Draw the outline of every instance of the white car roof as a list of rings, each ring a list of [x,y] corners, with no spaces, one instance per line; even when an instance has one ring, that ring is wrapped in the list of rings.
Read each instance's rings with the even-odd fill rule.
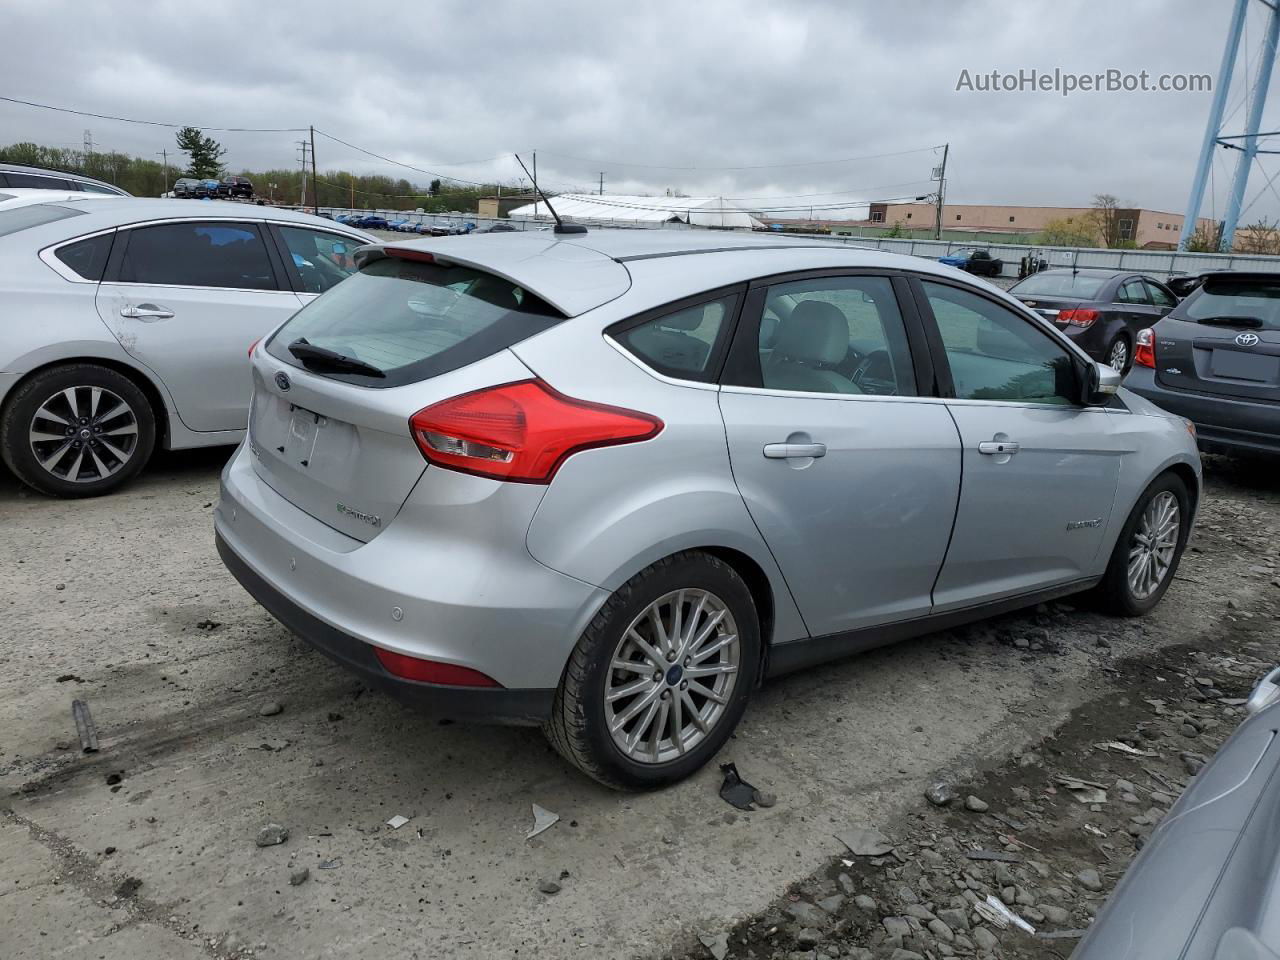
[[[20,188],[0,187],[0,210],[9,209],[37,203],[81,199],[85,197],[85,193],[78,191],[30,188]],[[118,195],[110,194],[94,195],[104,199],[125,199]]]

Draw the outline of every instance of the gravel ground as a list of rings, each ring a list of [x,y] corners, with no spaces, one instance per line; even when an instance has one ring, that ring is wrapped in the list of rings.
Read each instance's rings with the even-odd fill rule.
[[[1209,755],[1234,724],[1234,701],[1280,653],[1275,635],[1280,502],[1273,468],[1211,459],[1200,526],[1174,589],[1148,619],[1118,622],[1063,603],[928,637],[786,678],[761,690],[722,757],[777,800],[771,808],[736,812],[719,798],[720,773],[712,766],[677,787],[642,796],[609,793],[565,768],[535,731],[439,725],[370,692],[284,631],[223,570],[213,551],[210,516],[224,450],[164,455],[122,494],[94,501],[58,502],[27,493],[0,475],[0,566],[7,572],[0,667],[0,957],[19,958],[353,957],[707,957],[723,949],[733,957],[938,956],[984,946],[968,895],[1009,894],[1018,910],[1049,932],[1080,929],[1114,883],[1144,832],[1188,774],[1181,752]],[[1073,943],[990,930],[1005,956],[1064,956]],[[835,836],[869,824],[894,845],[889,857],[852,857]],[[99,728],[100,753],[79,753],[70,702],[87,701]],[[1077,802],[1058,775],[1105,783],[1109,799],[1097,811]],[[1158,752],[1145,765],[1091,745],[1115,739]],[[560,814],[557,825],[527,841],[534,803]],[[1002,868],[963,856],[971,845],[1023,858]],[[961,799],[936,808],[922,794],[936,780],[952,784]],[[260,831],[273,822],[289,831],[282,843],[258,846]],[[964,808],[970,793],[989,806],[982,814]],[[1098,891],[1078,877],[1096,869]]]

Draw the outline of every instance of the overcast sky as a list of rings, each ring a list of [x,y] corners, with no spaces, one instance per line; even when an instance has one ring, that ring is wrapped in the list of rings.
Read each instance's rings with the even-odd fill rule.
[[[1217,74],[1231,3],[1227,0],[876,2],[856,0],[704,0],[679,2],[440,0],[362,4],[350,0],[85,3],[74,0],[4,0],[0,94],[105,114],[207,126],[315,127],[380,154],[460,179],[517,181],[510,153],[538,148],[539,180],[556,188],[595,188],[604,170],[606,193],[684,192],[750,198],[756,207],[902,197],[928,192],[935,145],[950,142],[949,201],[1086,206],[1095,192],[1114,193],[1124,204],[1183,211],[1211,93],[957,92],[961,71],[1136,71]],[[88,127],[98,147],[148,155],[173,146],[173,131],[56,113],[0,102],[0,140],[79,146]],[[233,170],[295,163],[297,133],[217,133]],[[317,144],[319,166],[431,179],[378,161],[320,137]],[[1256,170],[1246,199],[1264,193],[1243,220],[1280,213],[1280,202]],[[1236,155],[1221,150],[1215,167],[1219,215]],[[1254,2],[1249,24],[1251,66],[1262,31],[1263,4]],[[1227,133],[1241,129],[1244,82],[1236,83]]]

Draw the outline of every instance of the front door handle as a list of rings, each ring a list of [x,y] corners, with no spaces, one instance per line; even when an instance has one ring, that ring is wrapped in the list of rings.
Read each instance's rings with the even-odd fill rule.
[[[1020,447],[1019,442],[1008,440],[998,441],[997,440],[979,442],[978,449],[980,453],[986,455],[1010,455],[1015,454],[1019,451]]]
[[[825,456],[827,449],[824,443],[770,443],[763,446],[763,455],[767,459],[816,458]]]
[[[144,303],[137,305],[128,305],[121,307],[119,312],[122,317],[147,321],[166,319],[174,317],[174,312],[151,303]]]

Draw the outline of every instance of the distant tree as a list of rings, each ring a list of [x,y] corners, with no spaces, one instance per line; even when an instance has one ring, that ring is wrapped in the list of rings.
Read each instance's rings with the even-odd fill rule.
[[[1280,255],[1280,220],[1269,220],[1265,217],[1245,227],[1237,233],[1234,246],[1235,252],[1268,255]]]
[[[1047,221],[1044,228],[1037,236],[1035,241],[1041,245],[1056,246],[1086,247],[1095,245],[1097,241],[1097,234],[1091,222],[1081,223],[1072,222],[1065,218],[1058,218]]]
[[[429,185],[428,191],[430,196],[435,197],[439,196],[441,194],[442,186],[441,180],[437,178],[432,180]]]
[[[1089,215],[1092,222],[1101,238],[1103,246],[1112,248],[1120,246],[1121,239],[1120,232],[1120,213],[1119,200],[1112,194],[1099,194],[1094,196],[1093,203],[1093,208]]]
[[[195,127],[183,127],[177,132],[176,139],[179,150],[189,155],[190,162],[185,175],[196,178],[207,179],[218,177],[223,167],[221,159],[227,151],[215,140]]]
[[[884,238],[901,238],[906,236],[901,220],[895,220],[890,229],[881,235]]]
[[[1221,231],[1221,225],[1216,225],[1210,228],[1200,224],[1188,240],[1185,249],[1189,252],[1216,252],[1220,251]]]

